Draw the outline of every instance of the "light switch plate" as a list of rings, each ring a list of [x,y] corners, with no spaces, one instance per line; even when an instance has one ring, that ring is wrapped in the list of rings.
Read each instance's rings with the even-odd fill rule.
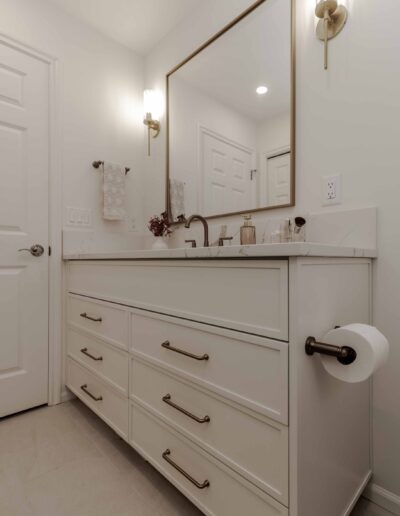
[[[91,223],[92,213],[90,209],[87,209],[75,207],[67,207],[67,222],[69,226],[90,227]]]

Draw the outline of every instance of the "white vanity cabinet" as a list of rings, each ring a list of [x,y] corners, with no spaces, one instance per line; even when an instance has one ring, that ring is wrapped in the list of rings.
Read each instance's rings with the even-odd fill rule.
[[[370,320],[371,260],[363,258],[294,257],[280,258],[208,260],[70,260],[67,266],[67,317],[66,368],[67,386],[206,514],[216,516],[278,516],[340,516],[348,514],[370,476],[370,402],[369,383],[345,384],[327,375],[318,356],[309,357],[303,352],[307,336],[321,338],[333,326]]]

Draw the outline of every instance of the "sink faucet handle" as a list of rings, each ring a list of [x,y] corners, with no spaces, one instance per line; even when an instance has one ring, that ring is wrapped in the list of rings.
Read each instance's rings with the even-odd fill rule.
[[[191,247],[193,248],[196,248],[197,246],[196,240],[192,239],[187,239],[189,240],[185,240],[185,243],[191,243]]]
[[[218,245],[223,247],[224,245],[224,241],[229,241],[233,240],[233,237],[220,237],[218,243]]]

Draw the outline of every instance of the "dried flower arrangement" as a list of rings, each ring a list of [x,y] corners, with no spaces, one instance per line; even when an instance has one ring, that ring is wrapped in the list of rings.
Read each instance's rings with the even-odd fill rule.
[[[149,221],[148,225],[148,229],[152,232],[154,236],[159,237],[168,235],[173,232],[170,228],[170,223],[167,212],[163,212],[160,216],[153,216]]]

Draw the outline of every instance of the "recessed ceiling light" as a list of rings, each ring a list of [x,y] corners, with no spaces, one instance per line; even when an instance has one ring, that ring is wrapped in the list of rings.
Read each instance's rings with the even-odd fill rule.
[[[257,86],[256,92],[257,94],[262,95],[266,94],[268,92],[268,88],[265,86],[259,86],[258,88]]]

